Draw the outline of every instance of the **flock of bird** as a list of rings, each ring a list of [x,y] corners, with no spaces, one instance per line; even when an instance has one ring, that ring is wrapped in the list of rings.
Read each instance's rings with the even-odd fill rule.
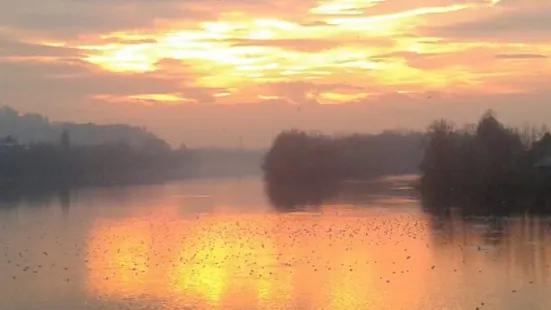
[[[52,296],[83,299],[78,301],[90,306],[95,299],[98,309],[115,309],[128,300],[141,303],[163,300],[161,309],[178,309],[184,306],[194,309],[226,308],[339,309],[440,309],[448,304],[463,309],[503,309],[503,299],[511,304],[549,286],[550,267],[545,255],[551,252],[548,236],[540,234],[517,235],[512,227],[505,234],[480,230],[480,225],[442,220],[407,210],[388,210],[327,207],[323,213],[257,214],[209,214],[198,216],[166,217],[125,217],[106,219],[77,216],[62,219],[57,215],[48,215],[31,222],[4,219],[0,224],[0,247],[2,251],[0,265],[0,302],[11,304],[13,310],[33,297],[47,299]],[[551,305],[551,301],[537,298],[542,305]],[[16,292],[24,288],[28,296]]]

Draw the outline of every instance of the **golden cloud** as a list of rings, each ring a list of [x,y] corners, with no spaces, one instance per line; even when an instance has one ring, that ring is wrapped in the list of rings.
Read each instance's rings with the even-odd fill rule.
[[[381,0],[320,0],[307,1],[295,6],[289,5],[287,12],[277,5],[223,4],[215,8],[195,1],[188,5],[194,13],[194,18],[188,21],[160,20],[153,26],[138,29],[101,33],[96,36],[60,42],[50,40],[35,42],[47,46],[75,49],[83,60],[109,74],[154,74],[182,81],[182,88],[193,87],[219,90],[209,93],[208,100],[225,103],[282,98],[281,94],[258,90],[262,85],[303,81],[322,84],[345,84],[362,89],[368,87],[370,91],[320,92],[301,98],[307,101],[314,98],[317,103],[341,103],[359,100],[369,95],[398,91],[405,92],[442,91],[452,89],[461,92],[507,92],[496,85],[506,79],[509,86],[512,81],[526,77],[526,73],[534,69],[551,68],[551,63],[547,57],[521,57],[527,61],[517,62],[513,66],[497,55],[547,55],[551,53],[551,44],[544,42],[531,44],[479,41],[453,40],[434,31],[429,35],[424,31],[427,27],[448,29],[454,25],[476,21],[485,16],[495,16],[511,10],[498,0],[446,1],[412,1],[407,4]],[[152,104],[161,102],[171,104],[201,102],[201,98],[192,98],[174,93],[142,93],[137,90],[136,94],[115,100],[107,94],[98,94],[95,99],[111,101],[138,101]],[[537,65],[530,60],[539,60]]]

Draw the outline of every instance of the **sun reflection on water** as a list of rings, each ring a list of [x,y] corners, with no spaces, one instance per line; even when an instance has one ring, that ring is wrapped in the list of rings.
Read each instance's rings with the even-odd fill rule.
[[[157,217],[97,221],[89,236],[88,283],[90,290],[111,298],[123,298],[144,295],[178,305],[202,305],[210,308],[228,304],[246,307],[254,304],[258,308],[277,308],[292,304],[305,304],[334,309],[357,309],[364,305],[381,303],[386,290],[376,282],[388,281],[382,277],[397,267],[389,262],[377,261],[383,251],[387,257],[405,257],[407,253],[397,253],[399,244],[403,244],[411,251],[417,253],[417,262],[422,263],[429,258],[422,253],[427,237],[422,231],[416,231],[417,239],[410,239],[411,230],[416,228],[406,223],[413,218],[403,217],[401,222],[388,218],[388,226],[382,228],[373,221],[385,223],[385,217],[359,217],[359,213],[348,216],[314,215],[310,214],[216,215],[176,220],[165,213]],[[423,288],[418,283],[407,287],[413,294]],[[326,207],[324,213],[330,213],[339,206]],[[383,235],[392,237],[392,243],[384,242]],[[316,298],[317,292],[330,299]]]

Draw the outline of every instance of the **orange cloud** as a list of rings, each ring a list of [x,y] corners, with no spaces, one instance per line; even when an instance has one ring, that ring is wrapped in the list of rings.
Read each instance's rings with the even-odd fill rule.
[[[297,120],[295,105],[313,106],[323,104],[328,110],[336,104],[359,103],[370,105],[391,100],[406,100],[434,92],[476,101],[493,96],[520,94],[542,99],[546,88],[544,81],[551,80],[551,44],[547,38],[550,21],[551,6],[543,1],[517,0],[420,0],[402,1],[380,0],[317,0],[217,1],[213,0],[163,1],[75,1],[63,5],[57,0],[25,0],[37,6],[19,5],[17,10],[0,6],[0,77],[6,84],[3,100],[22,102],[29,107],[74,108],[74,115],[78,115],[78,106],[59,102],[102,104],[119,112],[121,107],[112,103],[136,104],[140,109],[154,107],[159,111],[170,108],[218,104],[230,106],[248,103],[260,103],[264,110],[254,108],[258,116],[270,112],[271,105],[286,103],[293,106],[282,123],[289,124]],[[343,121],[357,116],[342,114]],[[331,121],[323,119],[322,124],[328,128]],[[348,128],[347,123],[330,128]],[[401,106],[399,102],[391,102],[393,107]],[[327,113],[326,117],[334,117],[336,113]]]
[[[439,43],[435,38],[417,35],[417,29],[429,24],[434,16],[455,16],[459,13],[476,15],[500,5],[500,1],[476,1],[425,6],[394,6],[384,1],[367,1],[334,0],[312,2],[308,8],[301,7],[302,11],[293,11],[289,18],[275,16],[268,11],[238,12],[227,6],[216,12],[217,20],[207,19],[193,23],[163,24],[163,31],[148,30],[129,32],[121,31],[102,35],[92,44],[74,45],[86,55],[85,60],[109,72],[124,72],[138,74],[145,72],[168,73],[160,64],[166,59],[173,59],[186,68],[185,75],[193,74],[192,86],[229,89],[234,91],[224,91],[215,96],[227,102],[236,99],[250,101],[262,96],[278,96],[274,94],[257,94],[253,88],[269,83],[281,83],[305,80],[324,84],[346,82],[353,86],[370,85],[371,93],[384,93],[393,87],[403,91],[442,90],[457,87],[463,91],[478,91],[483,84],[492,83],[491,75],[487,75],[480,81],[480,75],[502,69],[509,75],[528,70],[534,64],[526,63],[512,70],[490,56],[494,50],[506,48],[507,54],[525,54],[522,46],[507,44],[476,42]],[[345,102],[364,97],[363,92],[345,94],[331,92],[319,96],[334,102]],[[533,53],[543,54],[550,49],[548,45],[530,45]],[[481,55],[490,60],[482,67],[471,60]],[[376,56],[382,54],[395,55],[378,61]],[[306,101],[314,96],[305,96]]]

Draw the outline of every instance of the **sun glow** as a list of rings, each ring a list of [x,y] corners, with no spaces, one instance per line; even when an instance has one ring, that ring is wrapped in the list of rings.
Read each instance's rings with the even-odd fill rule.
[[[408,6],[393,1],[373,0],[319,0],[311,3],[309,7],[298,6],[287,14],[277,14],[261,8],[248,11],[233,10],[226,6],[212,9],[216,16],[192,22],[164,23],[159,27],[104,33],[93,39],[62,42],[58,40],[46,40],[40,44],[47,46],[75,48],[82,53],[84,61],[108,74],[130,74],[181,79],[183,87],[205,88],[214,102],[237,100],[254,101],[260,98],[282,98],[281,94],[260,94],[250,89],[276,83],[300,83],[307,80],[316,83],[346,83],[359,89],[357,94],[328,93],[322,96],[325,101],[344,103],[362,98],[364,93],[387,93],[394,88],[417,92],[454,89],[466,92],[480,92],[483,84],[493,91],[502,89],[503,78],[498,79],[490,73],[502,71],[507,63],[492,56],[505,52],[515,55],[526,53],[527,45],[501,42],[497,43],[462,41],[448,41],[436,35],[426,36],[422,30],[433,25],[446,25],[446,19],[464,20],[466,16],[481,14],[500,5],[500,0],[476,1],[437,6]],[[111,96],[95,95],[95,99],[113,101],[142,101],[148,103],[178,104],[203,101],[204,97],[197,96],[190,98],[178,95],[176,91],[168,94],[136,94],[114,100]],[[535,61],[526,61],[508,69],[508,81],[526,76],[534,67]],[[530,52],[545,55],[551,50],[548,44],[530,44]],[[551,62],[541,56],[537,68],[551,68]],[[474,57],[482,61],[465,61]]]
[[[187,306],[184,302],[205,305],[205,309],[230,304],[238,308],[268,309],[289,307],[296,308],[304,296],[323,295],[331,297],[327,300],[309,300],[317,310],[328,306],[322,302],[328,302],[331,309],[357,309],[369,303],[378,308],[395,301],[382,298],[382,288],[378,283],[380,277],[397,267],[389,261],[374,264],[374,252],[383,251],[388,258],[404,255],[402,248],[395,246],[395,242],[406,241],[418,264],[431,264],[426,245],[429,241],[424,237],[414,240],[408,237],[408,216],[399,217],[401,222],[394,222],[396,228],[401,230],[392,244],[381,245],[367,242],[381,234],[370,225],[351,230],[360,220],[379,224],[389,219],[376,217],[357,217],[370,210],[353,211],[349,217],[282,215],[270,214],[244,215],[214,214],[195,219],[180,219],[168,216],[178,212],[178,207],[168,207],[145,218],[136,217],[123,220],[106,220],[97,222],[89,234],[87,265],[87,288],[100,296],[114,300],[146,295],[170,307],[179,308]],[[411,273],[405,284],[409,291],[400,300],[413,298],[423,291],[425,273],[429,268],[419,268],[419,274]],[[346,231],[355,238],[342,238],[336,231]],[[328,214],[346,206],[335,206],[325,209]]]

